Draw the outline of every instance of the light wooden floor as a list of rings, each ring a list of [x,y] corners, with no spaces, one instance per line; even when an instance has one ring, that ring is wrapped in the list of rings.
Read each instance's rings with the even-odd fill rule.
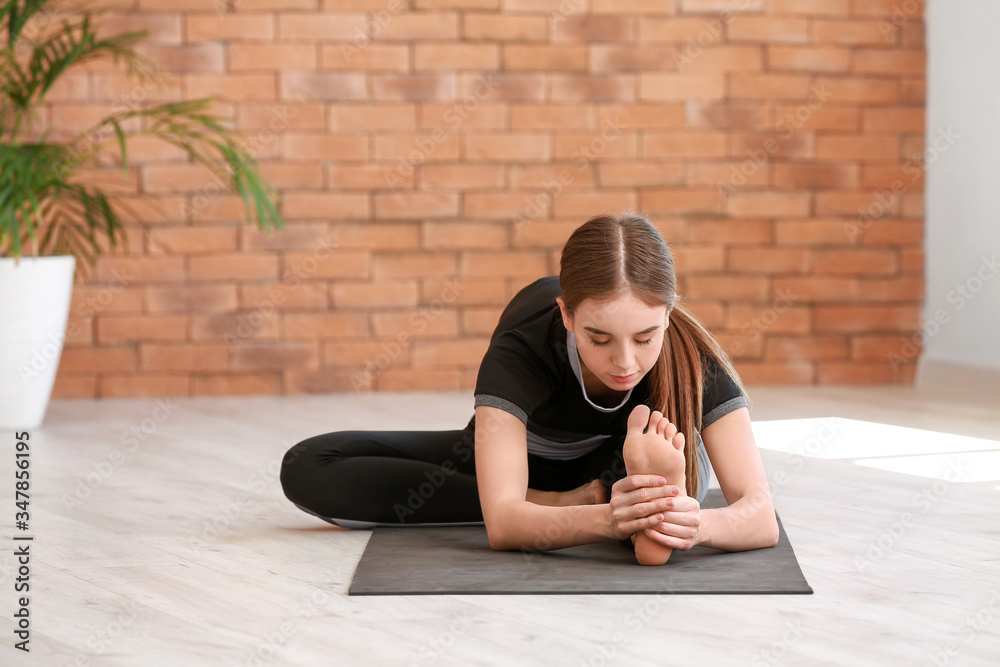
[[[796,387],[752,389],[754,425],[780,514],[814,596],[740,596],[501,596],[347,597],[346,592],[370,531],[339,531],[293,507],[282,495],[277,477],[280,458],[289,445],[317,433],[350,428],[456,428],[464,425],[473,409],[471,395],[437,393],[147,400],[53,401],[43,427],[32,431],[31,655],[14,650],[13,433],[1,431],[0,492],[4,546],[0,547],[0,664],[5,665],[547,665],[1000,665],[1000,402],[995,398],[895,387]]]

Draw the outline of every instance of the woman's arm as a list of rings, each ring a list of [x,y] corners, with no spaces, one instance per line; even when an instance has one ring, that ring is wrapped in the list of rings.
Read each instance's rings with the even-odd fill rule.
[[[701,510],[697,544],[732,551],[746,550],[773,546],[777,543],[779,534],[771,495],[762,461],[754,439],[748,409],[744,407],[736,410],[718,419],[700,433],[729,507]]]
[[[537,505],[526,500],[528,473],[525,425],[517,417],[503,410],[488,406],[480,406],[476,408],[475,457],[478,490],[490,545],[495,550],[523,549],[547,550],[617,538],[612,530],[609,504],[560,507]]]

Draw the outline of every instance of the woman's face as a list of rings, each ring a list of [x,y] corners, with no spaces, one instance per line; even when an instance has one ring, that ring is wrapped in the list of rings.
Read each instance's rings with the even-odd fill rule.
[[[653,366],[658,358],[669,319],[666,306],[650,307],[630,294],[608,301],[582,300],[572,317],[568,315],[561,297],[557,297],[566,329],[574,333],[585,376],[588,370],[603,385],[616,391],[625,391],[634,387]]]

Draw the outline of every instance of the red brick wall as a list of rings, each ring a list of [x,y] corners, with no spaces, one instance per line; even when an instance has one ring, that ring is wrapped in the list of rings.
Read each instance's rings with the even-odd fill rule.
[[[175,149],[145,138],[134,143],[127,178],[116,177],[124,197],[139,209],[143,224],[131,224],[129,252],[102,257],[90,284],[77,284],[55,395],[65,397],[226,394],[470,388],[500,309],[516,290],[539,276],[557,272],[560,247],[572,229],[594,214],[633,208],[653,219],[675,251],[682,297],[732,352],[749,383],[911,382],[917,355],[905,345],[919,328],[923,291],[923,166],[925,49],[921,10],[914,1],[868,0],[232,0],[123,0],[105,21],[109,30],[149,28],[148,51],[174,86],[144,90],[104,65],[68,78],[51,97],[51,119],[61,133],[79,129],[117,104],[216,96],[218,111],[232,115],[267,177],[280,190],[287,229],[269,237],[244,224],[239,199],[219,192],[207,170],[186,163]]]

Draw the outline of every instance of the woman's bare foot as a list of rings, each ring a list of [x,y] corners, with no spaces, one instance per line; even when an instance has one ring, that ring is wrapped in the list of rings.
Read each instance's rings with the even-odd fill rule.
[[[628,432],[623,447],[623,456],[628,474],[657,474],[663,476],[669,485],[679,486],[680,495],[686,495],[686,483],[684,449],[684,435],[658,411],[650,412],[646,405],[638,405],[631,413],[628,420]],[[673,550],[654,541],[642,532],[634,534],[635,555],[641,565],[661,565],[667,562]]]
[[[526,499],[530,502],[541,505],[562,507],[568,506],[602,504],[607,502],[604,486],[600,479],[595,479],[575,489],[561,492],[551,491],[540,491],[531,489],[527,490]]]

